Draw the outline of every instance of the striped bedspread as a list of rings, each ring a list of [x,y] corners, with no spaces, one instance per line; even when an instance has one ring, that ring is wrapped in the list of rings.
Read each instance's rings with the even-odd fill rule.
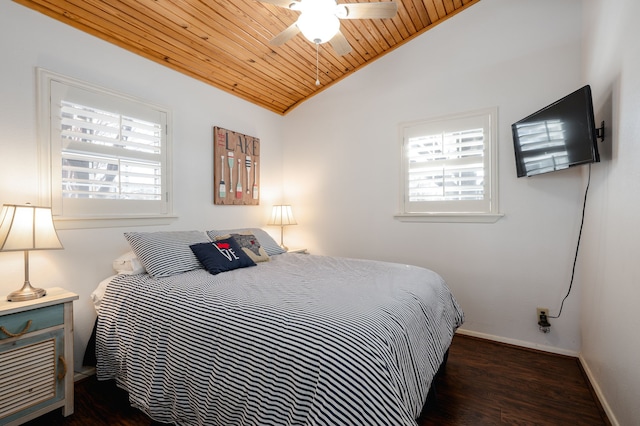
[[[182,425],[232,426],[237,425],[414,425],[426,399],[429,387],[457,328],[463,322],[463,314],[440,275],[424,268],[383,262],[294,254],[282,254],[258,265],[213,276],[202,269],[155,280],[147,275],[116,276],[107,286],[101,306],[97,332],[98,379],[113,379],[129,393],[131,403],[157,421]]]

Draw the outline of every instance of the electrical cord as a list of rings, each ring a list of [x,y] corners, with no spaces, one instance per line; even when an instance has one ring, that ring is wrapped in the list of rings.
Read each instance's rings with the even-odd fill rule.
[[[578,252],[583,228],[586,207],[587,197],[590,184],[591,176],[591,164],[589,164],[588,180],[585,191],[583,205],[581,222],[579,232],[576,249],[573,265],[572,271],[571,278],[568,290],[566,294],[562,300],[559,312],[557,316],[548,315],[548,318],[553,318],[555,319],[560,317],[562,312],[563,306],[565,301],[568,297],[571,292],[573,284],[575,274],[575,270],[578,256]]]

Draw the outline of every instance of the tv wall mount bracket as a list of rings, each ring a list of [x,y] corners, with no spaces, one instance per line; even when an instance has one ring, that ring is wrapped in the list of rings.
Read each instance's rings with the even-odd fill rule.
[[[603,142],[605,138],[605,123],[603,120],[600,127],[596,129],[596,137],[600,139],[600,142]]]

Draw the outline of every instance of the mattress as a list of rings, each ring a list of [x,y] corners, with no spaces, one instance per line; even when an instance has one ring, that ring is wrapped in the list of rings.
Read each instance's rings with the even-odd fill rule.
[[[414,266],[376,261],[285,253],[255,266],[213,275],[200,269],[164,278],[154,278],[146,274],[116,276],[108,282],[101,297],[96,339],[97,375],[100,380],[114,379],[129,393],[130,403],[157,421],[183,425],[415,425],[434,377],[445,355],[455,331],[463,322],[463,313],[441,276],[430,270]]]

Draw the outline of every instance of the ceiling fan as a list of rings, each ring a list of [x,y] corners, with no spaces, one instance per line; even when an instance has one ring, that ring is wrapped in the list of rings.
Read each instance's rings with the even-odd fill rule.
[[[398,7],[396,1],[382,2],[337,4],[336,0],[259,0],[263,2],[301,12],[296,22],[270,40],[270,44],[278,46],[285,43],[300,32],[310,41],[316,45],[329,42],[338,55],[345,55],[352,51],[351,46],[340,30],[340,19],[382,19],[395,17]]]

